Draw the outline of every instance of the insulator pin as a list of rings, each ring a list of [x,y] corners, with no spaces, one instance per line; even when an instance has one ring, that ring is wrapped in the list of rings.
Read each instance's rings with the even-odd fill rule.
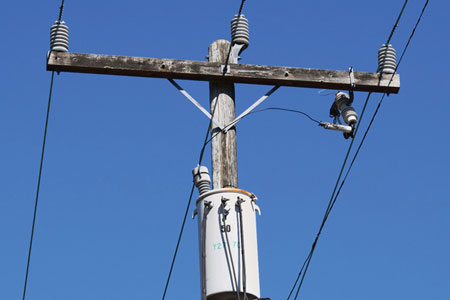
[[[380,73],[392,74],[395,72],[397,64],[396,61],[396,52],[394,48],[389,44],[387,47],[384,43],[379,50],[378,53],[378,67],[377,72]]]
[[[69,30],[68,26],[66,26],[64,21],[55,21],[55,22],[52,26],[50,32],[50,47],[51,51],[68,52],[69,44]]]
[[[239,15],[235,15],[231,22],[231,27],[232,43],[235,44],[241,44],[245,45],[244,48],[248,47],[249,43],[249,26],[248,21],[243,14]]]

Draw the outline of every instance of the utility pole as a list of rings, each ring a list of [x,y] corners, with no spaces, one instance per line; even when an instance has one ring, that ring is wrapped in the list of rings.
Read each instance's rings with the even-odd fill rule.
[[[237,163],[236,130],[233,126],[226,134],[222,133],[218,133],[211,142],[212,169],[213,185],[214,189],[230,187],[238,188]],[[229,82],[213,81],[210,84],[210,106],[211,114],[217,120],[219,124],[228,124],[235,119],[235,93],[234,84]],[[217,62],[225,65],[227,62],[227,57],[230,50],[230,42],[223,40],[218,40],[209,45],[209,62]],[[222,130],[216,124],[212,123],[211,131],[213,135]],[[228,59],[234,61],[234,56]]]
[[[260,300],[259,272],[256,227],[257,198],[254,194],[238,188],[236,135],[236,123],[263,101],[280,86],[301,87],[340,90],[348,90],[350,96],[341,92],[337,94],[330,113],[337,119],[341,116],[348,125],[329,123],[320,123],[324,128],[343,131],[346,137],[352,136],[357,117],[355,110],[351,106],[354,91],[389,93],[398,93],[400,86],[400,76],[394,73],[396,57],[395,52],[390,45],[383,46],[379,53],[379,73],[354,72],[352,68],[348,71],[324,70],[317,69],[238,64],[238,56],[248,45],[248,22],[243,15],[236,15],[232,22],[232,43],[224,40],[218,40],[209,45],[209,62],[197,61],[76,53],[68,53],[68,31],[59,24],[52,33],[52,49],[47,58],[47,70],[52,71],[163,78],[167,78],[172,84],[211,120],[211,145],[213,189],[210,188],[211,179],[207,168],[199,165],[193,170],[194,182],[199,190],[195,213],[198,217],[201,283],[201,300]],[[234,83],[273,85],[272,89],[236,118],[235,113],[235,96]],[[210,114],[173,80],[176,79],[208,81],[210,86]],[[59,47],[62,40],[64,48]]]

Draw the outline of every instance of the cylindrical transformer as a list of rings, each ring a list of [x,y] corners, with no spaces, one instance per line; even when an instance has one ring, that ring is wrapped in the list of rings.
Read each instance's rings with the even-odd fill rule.
[[[260,293],[257,243],[256,220],[255,212],[260,210],[256,204],[256,196],[246,191],[235,188],[224,188],[212,190],[200,196],[196,202],[198,215],[199,245],[201,276],[201,285],[202,300],[236,300],[238,292],[242,300],[246,293],[248,300],[260,299]]]

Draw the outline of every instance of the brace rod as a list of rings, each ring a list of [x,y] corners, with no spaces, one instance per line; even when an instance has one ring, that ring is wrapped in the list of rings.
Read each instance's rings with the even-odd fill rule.
[[[203,107],[188,93],[179,85],[172,79],[168,79],[169,82],[173,85],[192,103],[202,112],[217,126],[222,130],[223,130],[223,126],[218,123],[207,110]]]
[[[231,122],[223,128],[223,132],[226,132],[238,122],[247,115],[255,108],[261,104],[263,102],[273,93],[281,86],[275,86],[270,90],[263,96],[259,99],[242,113]]]

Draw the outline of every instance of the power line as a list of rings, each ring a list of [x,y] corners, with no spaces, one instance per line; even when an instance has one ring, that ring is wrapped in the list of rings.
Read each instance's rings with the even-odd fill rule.
[[[188,202],[186,208],[182,224],[178,238],[176,246],[172,260],[167,280],[165,286],[162,298],[164,300],[166,295],[171,276],[174,266],[178,251],[182,236],[184,229],[185,224],[189,210],[195,186],[196,185],[192,184],[191,190]]]
[[[59,18],[58,16],[58,21],[61,21],[64,7],[64,0],[62,0],[60,7]]]
[[[261,109],[248,113],[251,114],[252,114],[269,110],[277,110],[281,111],[292,112],[304,115],[305,116],[312,121],[318,124],[321,122],[313,118],[308,114],[304,112],[299,110],[291,109],[276,107],[270,107],[268,108]]]
[[[332,204],[333,206],[340,192],[357,157],[371,127],[385,97],[388,93],[384,93],[381,98],[371,119],[368,126],[358,147],[355,153],[343,179],[339,188]],[[427,0],[424,5],[417,21],[404,48],[400,57],[397,65],[391,77],[387,87],[389,87],[399,67],[408,48],[418,26],[429,2],[429,0]],[[397,26],[398,20],[397,21],[395,27]],[[404,6],[402,10],[403,13]]]
[[[308,114],[304,112],[299,110],[291,109],[276,107],[268,107],[270,108],[266,108],[257,110],[250,112],[246,115],[241,118],[241,120],[248,116],[252,114],[270,110],[278,110],[283,111],[292,112],[296,113],[301,114],[307,117],[312,121],[319,124],[321,122],[313,118]],[[207,140],[206,144],[207,144],[213,140],[217,135],[221,133],[221,131],[217,131],[216,133],[212,134],[211,138],[208,140]]]
[[[376,115],[386,94],[384,93],[366,130],[358,148],[353,157],[350,165],[340,185],[339,183],[354,141],[353,138],[350,144],[343,163],[331,197],[319,230],[313,243],[311,249],[300,270],[287,299],[290,298],[300,278],[301,279],[294,299],[297,299],[299,292],[301,288],[309,266],[320,235],[328,217],[338,197],[348,175],[366,137]],[[389,82],[388,87],[390,85],[407,49],[429,1],[427,0],[407,43],[404,49],[394,72]],[[386,45],[388,45],[395,31],[408,1],[406,0],[400,12],[388,38]],[[371,93],[369,93],[366,100],[363,110],[363,114],[366,108],[367,103],[370,97]],[[362,115],[355,131],[355,136],[361,123]],[[337,188],[339,184],[339,190]]]
[[[27,286],[28,282],[29,272],[31,261],[32,248],[36,223],[37,212],[39,200],[40,189],[42,174],[44,160],[45,154],[45,149],[47,136],[48,126],[51,104],[53,88],[54,78],[54,72],[53,70],[51,77],[49,93],[45,123],[41,154],[40,163],[38,174],[38,179],[37,183],[35,201],[33,215],[31,231],[28,251],[27,260],[26,270],[24,282],[23,295],[22,299],[25,300],[26,296]],[[62,0],[59,13],[58,21],[61,21],[64,7],[64,0]]]
[[[400,20],[403,13],[408,2],[408,0],[405,0],[405,1],[400,12],[394,25],[389,36],[385,45],[388,46],[392,38]]]
[[[182,223],[178,237],[176,247],[172,259],[171,264],[163,293],[162,300],[164,300],[166,295],[173,270],[175,263],[181,240],[183,234],[186,221],[195,188],[195,184],[193,182],[191,189]],[[198,165],[201,165],[203,158],[205,149],[207,145],[220,131],[213,136],[209,140],[208,137],[211,129],[212,123],[212,117],[208,124],[208,126],[204,140],[203,145],[201,149],[199,158]],[[212,111],[212,116],[214,117],[215,112],[218,102],[217,100]]]
[[[246,259],[245,253],[244,234],[244,230],[242,208],[242,200],[238,198],[239,218],[239,224],[240,238],[241,242],[240,244],[241,248],[242,266],[242,275],[244,300],[248,300],[247,293],[247,286]]]
[[[354,141],[353,137],[347,151],[343,162],[332,194],[330,198],[328,206],[325,213],[321,224],[318,232],[313,243],[310,251],[301,268],[290,292],[287,298],[289,300],[300,278],[301,278],[294,300],[298,298],[297,297],[302,285],[307,271],[314,252],[319,238],[333,206],[332,205],[332,201],[336,192],[339,183],[352,148]],[[368,93],[359,121],[355,129],[354,137],[357,133],[365,112],[371,93]]]
[[[229,259],[231,264],[231,269],[235,283],[236,291],[236,300],[240,300],[240,290],[238,280],[238,276],[237,276],[233,258],[230,244],[228,234],[226,222],[226,215],[224,212],[222,220],[224,228],[225,228],[224,233],[226,242],[224,242],[224,248],[226,257],[227,255],[227,248],[228,250]],[[224,204],[222,204],[222,208],[224,209]]]
[[[164,300],[167,292],[168,287],[171,277],[179,248],[185,225],[192,200],[193,195],[195,187],[195,185],[193,182],[188,200],[188,201],[183,219],[181,228],[179,233],[177,242],[175,250],[173,256],[168,276],[165,286],[162,298],[162,300]],[[207,138],[209,134],[210,129],[209,125],[208,128],[205,140],[201,150],[199,161],[199,165],[200,165],[202,160],[206,144],[207,144]]]
[[[45,123],[43,140],[41,154],[40,165],[39,169],[37,186],[36,191],[35,202],[32,223],[29,245],[27,261],[26,271],[24,283],[23,294],[23,300],[25,300],[28,280],[29,271],[31,260],[32,247],[33,243],[35,228],[37,212],[39,198],[40,188],[44,158],[45,153],[45,149],[47,134],[48,124],[50,112],[51,103],[53,86],[54,78],[54,72],[52,72],[51,79],[49,95],[47,108],[46,119]]]
[[[240,6],[238,14],[239,17],[241,15],[244,4],[246,0],[242,0]]]
[[[335,202],[347,178],[349,173],[352,168],[355,161],[366,138],[369,131],[370,130],[376,116],[387,93],[384,93],[381,98],[371,119],[368,126],[358,147],[351,162],[347,171],[343,179],[336,195],[334,201]],[[397,70],[398,69],[407,50],[418,26],[424,13],[427,6],[428,6],[429,0],[427,0],[416,23],[408,40],[402,52],[401,56],[397,65],[395,71],[392,76],[388,85],[389,86]]]
[[[359,153],[362,146],[373,123],[376,116],[387,93],[384,93],[381,98],[371,119],[368,126],[358,147],[347,170],[345,175],[333,200],[329,206],[327,218],[331,211],[349,174]],[[406,45],[403,50],[401,56],[397,65],[395,71],[392,76],[388,85],[389,86],[403,58],[405,53],[409,46],[412,38],[413,37],[422,17],[425,10],[428,4],[429,0],[427,0],[415,25]],[[302,282],[310,261],[311,257],[310,256],[306,264],[305,272],[304,273],[300,285],[301,287]],[[297,294],[300,288],[299,286]],[[315,247],[315,242],[313,246]],[[295,300],[297,298],[296,294]]]

